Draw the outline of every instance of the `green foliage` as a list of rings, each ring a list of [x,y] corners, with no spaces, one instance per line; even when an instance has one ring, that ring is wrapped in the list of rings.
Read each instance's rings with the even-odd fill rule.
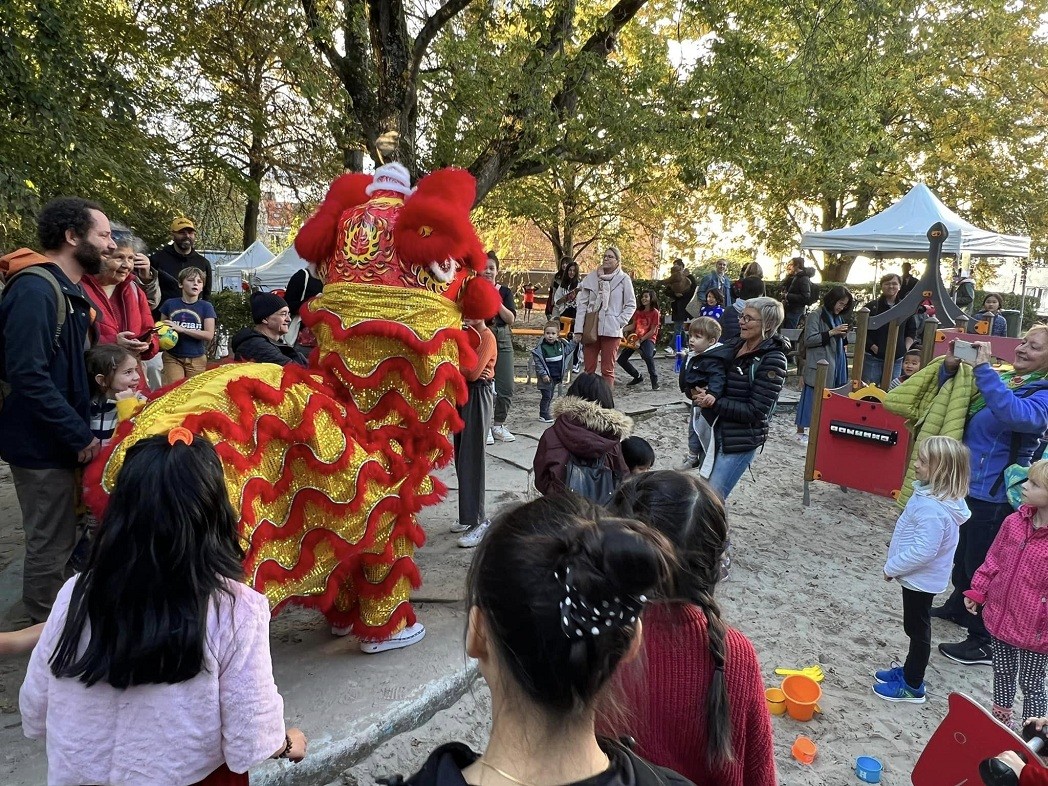
[[[226,342],[237,332],[245,327],[251,327],[254,323],[251,312],[250,301],[250,293],[240,290],[222,290],[212,293],[211,302],[216,311],[217,319],[217,331],[218,343]]]

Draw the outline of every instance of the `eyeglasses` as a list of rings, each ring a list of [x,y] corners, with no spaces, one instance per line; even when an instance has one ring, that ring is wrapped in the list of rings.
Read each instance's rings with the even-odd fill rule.
[[[739,319],[740,324],[747,324],[758,321],[758,318],[747,315],[741,315]]]

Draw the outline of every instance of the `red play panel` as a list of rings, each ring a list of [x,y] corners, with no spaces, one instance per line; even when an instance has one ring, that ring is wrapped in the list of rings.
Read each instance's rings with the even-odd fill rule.
[[[961,784],[976,786],[982,783],[978,769],[981,761],[998,755],[1009,749],[1025,755],[1027,766],[1043,771],[1044,767],[1039,758],[1031,754],[1021,738],[992,717],[988,711],[963,694],[951,693],[948,700],[948,713],[931,737],[910,775],[913,786],[957,786]]]
[[[995,357],[1000,359],[1003,363],[1010,364],[1014,361],[1015,349],[1022,343],[1022,339],[1006,337],[990,336],[959,332],[954,327],[936,330],[933,352],[934,357],[945,355],[951,342],[955,339],[961,339],[968,341],[989,342],[991,346],[991,354]]]
[[[815,462],[815,479],[826,482],[887,497],[895,497],[901,489],[906,469],[910,435],[905,426],[905,418],[888,412],[880,402],[851,399],[847,396],[828,391],[822,405]]]

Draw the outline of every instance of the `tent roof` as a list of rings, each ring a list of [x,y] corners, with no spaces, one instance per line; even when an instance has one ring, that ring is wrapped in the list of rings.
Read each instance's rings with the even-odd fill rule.
[[[958,255],[966,252],[976,256],[1027,257],[1030,252],[1030,237],[1005,235],[981,229],[963,219],[943,204],[925,184],[917,184],[901,199],[880,213],[854,226],[822,232],[807,232],[802,235],[801,249],[843,253],[858,253],[896,257],[917,257],[926,255],[929,249],[928,230],[935,222],[943,222],[950,234],[942,248],[942,253]]]
[[[294,273],[306,267],[307,263],[297,254],[293,244],[264,264],[251,271],[251,275],[257,285],[265,290],[284,289]]]

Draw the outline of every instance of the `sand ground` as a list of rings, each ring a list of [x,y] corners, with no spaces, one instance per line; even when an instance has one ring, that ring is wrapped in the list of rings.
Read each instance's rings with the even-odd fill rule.
[[[780,684],[774,668],[821,664],[826,673],[820,714],[809,724],[782,717],[773,718],[777,765],[783,786],[858,783],[852,769],[857,755],[877,756],[885,765],[883,784],[909,784],[909,774],[927,739],[945,714],[947,693],[958,689],[986,705],[990,697],[991,669],[958,665],[933,652],[928,675],[929,701],[923,705],[890,704],[873,696],[872,672],[905,655],[907,640],[902,630],[900,588],[882,580],[881,569],[897,512],[890,500],[813,483],[810,508],[801,506],[804,450],[793,440],[792,410],[784,404],[776,413],[768,443],[727,504],[736,556],[731,576],[717,591],[727,621],[751,638],[759,655],[767,687]],[[480,682],[464,698],[417,729],[395,737],[332,783],[369,784],[382,775],[413,772],[436,744],[460,739],[476,747],[484,745],[490,709],[489,695]],[[646,385],[616,389],[618,407],[637,414],[636,433],[652,442],[658,457],[657,468],[670,468],[681,459],[685,436],[686,411],[675,388],[670,360],[660,358],[664,387],[656,394]],[[438,559],[421,559],[425,582],[420,597],[461,599],[462,578],[468,555],[454,549],[447,527],[454,513],[448,502],[421,517],[431,539],[425,550]],[[521,375],[508,426],[522,435],[516,443],[495,446],[488,455],[526,467],[545,424],[537,423],[538,393]],[[20,553],[23,533],[8,469],[0,464],[0,570]],[[0,724],[17,725],[17,692],[25,662],[0,662]],[[790,745],[803,732],[820,746],[815,763],[804,767],[790,757]],[[958,640],[960,628],[935,620],[933,642]],[[495,495],[494,503],[523,500],[525,493]]]

